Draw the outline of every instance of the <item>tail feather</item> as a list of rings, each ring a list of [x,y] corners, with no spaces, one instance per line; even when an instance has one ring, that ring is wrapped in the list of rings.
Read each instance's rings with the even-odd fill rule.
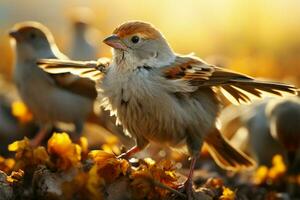
[[[210,154],[218,165],[222,168],[226,169],[227,170],[237,170],[245,168],[254,167],[256,162],[252,160],[252,159],[242,152],[236,149],[228,143],[226,139],[222,136],[218,129],[216,129],[208,135],[205,141],[206,144],[208,148],[208,150]]]

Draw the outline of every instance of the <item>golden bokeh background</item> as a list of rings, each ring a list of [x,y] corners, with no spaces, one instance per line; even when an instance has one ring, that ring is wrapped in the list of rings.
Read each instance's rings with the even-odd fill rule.
[[[28,20],[36,20],[48,26],[54,35],[59,46],[63,52],[68,52],[68,43],[70,39],[70,12],[74,7],[81,6],[90,7],[95,13],[93,20],[94,25],[102,32],[104,36],[110,34],[117,25],[127,20],[144,20],[152,23],[162,31],[176,52],[186,54],[193,52],[198,56],[212,62],[255,76],[284,81],[300,86],[300,1],[272,0],[255,0],[249,1],[227,0],[153,0],[149,1],[143,0],[56,0],[47,1],[35,0],[28,0],[24,1],[14,0],[7,1],[0,0],[0,72],[10,78],[12,62],[12,53],[7,32],[16,22]],[[101,55],[110,56],[109,48],[104,46],[101,41],[98,41]]]

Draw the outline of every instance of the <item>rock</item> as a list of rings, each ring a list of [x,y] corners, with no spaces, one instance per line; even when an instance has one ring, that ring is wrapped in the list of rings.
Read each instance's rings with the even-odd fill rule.
[[[45,166],[39,166],[37,170],[35,171],[33,175],[33,179],[32,183],[35,195],[38,199],[49,200],[61,200],[65,199],[64,197],[62,184],[67,181],[71,181],[75,174],[76,174],[76,170],[72,170],[65,171],[62,173],[56,172],[52,172]]]
[[[0,200],[12,200],[14,199],[13,190],[13,189],[9,184],[6,179],[7,177],[7,175],[2,171],[0,171]]]
[[[127,177],[125,176],[118,179],[107,187],[106,189],[107,197],[104,199],[109,200],[128,200],[132,199],[132,194],[130,188],[130,179]]]
[[[60,177],[53,173],[44,166],[40,166],[34,173],[33,178],[33,183],[34,192],[38,199],[42,198],[45,199],[61,199],[62,192],[61,187],[61,182]]]

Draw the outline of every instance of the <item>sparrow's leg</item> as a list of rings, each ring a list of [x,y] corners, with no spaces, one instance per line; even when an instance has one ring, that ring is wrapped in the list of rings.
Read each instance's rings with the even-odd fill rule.
[[[117,158],[128,159],[133,155],[139,152],[140,151],[142,150],[137,146],[135,146],[133,147],[124,153],[120,154]]]
[[[289,169],[293,169],[295,162],[297,154],[297,152],[295,151],[287,151],[287,157],[288,161]],[[292,172],[294,171],[290,172],[290,173],[294,173]]]
[[[47,124],[43,125],[42,125],[39,131],[36,135],[30,142],[31,146],[36,147],[40,145],[47,135],[47,134],[51,127],[51,125]]]
[[[184,184],[185,189],[188,199],[189,200],[193,199],[192,198],[193,192],[193,175],[196,162],[198,157],[199,157],[199,153],[198,153],[194,155],[193,155],[191,160],[190,169],[187,180],[186,181]]]
[[[187,196],[188,200],[192,200],[193,198],[193,176],[195,165],[197,160],[200,155],[200,150],[202,146],[203,142],[203,140],[200,134],[189,134],[186,139],[188,149],[191,156],[191,160],[190,169],[187,180],[186,181],[184,184],[184,186]],[[193,133],[198,133],[195,131],[193,131]]]
[[[296,167],[295,168],[296,163],[295,161],[297,156],[295,151],[288,151],[287,154],[287,159],[288,167],[287,176],[289,177],[288,180],[290,180],[287,184],[287,190],[291,197],[296,197],[297,193],[297,189],[299,189],[299,188],[296,183],[297,183],[296,179],[298,170],[296,165]]]
[[[121,155],[118,156],[118,158],[128,159],[133,155],[139,152],[145,148],[149,143],[146,139],[142,138],[136,138],[137,145],[136,145],[126,152],[121,154]]]
[[[75,135],[76,133],[75,137],[77,137],[81,135],[83,131],[84,125],[83,121],[77,121],[79,122],[75,122]]]

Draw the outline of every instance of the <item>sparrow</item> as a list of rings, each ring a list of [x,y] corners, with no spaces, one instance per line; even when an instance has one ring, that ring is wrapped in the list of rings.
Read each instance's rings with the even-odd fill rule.
[[[97,92],[93,81],[79,77],[70,73],[50,74],[40,69],[36,63],[40,59],[45,58],[68,59],[65,55],[61,53],[56,45],[53,37],[50,31],[43,25],[37,22],[22,22],[15,25],[8,34],[13,38],[12,46],[15,51],[15,64],[13,72],[14,80],[20,96],[26,105],[33,114],[39,124],[40,130],[31,142],[33,146],[39,145],[55,122],[60,122],[73,123],[75,126],[75,132],[77,136],[82,132],[85,119],[89,113],[93,111],[93,103],[97,96]]]
[[[73,34],[70,47],[70,57],[71,59],[84,61],[89,60],[96,59],[97,55],[99,52],[99,47],[92,41],[98,41],[101,35],[99,30],[92,26],[92,19],[94,16],[92,10],[86,7],[78,7],[73,10],[73,17],[71,18],[72,22]],[[102,126],[112,133],[117,136],[120,141],[127,146],[133,146],[134,141],[123,133],[122,126],[115,125],[116,119],[114,116],[110,116],[109,111],[105,111],[102,107],[95,117],[94,123]]]
[[[290,168],[293,168],[296,162],[296,156],[300,149],[300,132],[299,134],[300,126],[300,97],[290,97],[290,98],[271,100],[266,107],[266,115],[269,120],[270,132],[273,138],[278,141],[283,148],[287,156],[288,160],[288,164]]]
[[[272,101],[272,98],[267,98],[262,101],[256,102],[250,105],[234,106],[232,105],[224,109],[219,116],[222,126],[221,130],[224,136],[229,139],[231,143],[236,144],[235,147],[237,147],[245,152],[249,153],[256,161],[259,166],[264,165],[270,167],[272,166],[272,159],[277,153],[285,158],[285,153],[284,149],[276,139],[272,137],[270,130],[270,124],[269,119],[266,113],[266,108],[270,101]]]
[[[211,155],[222,168],[230,170],[252,167],[255,162],[243,153],[230,145],[217,128],[215,123],[222,105],[216,90],[220,89],[230,95],[231,99],[241,102],[251,102],[251,95],[260,97],[264,91],[277,95],[284,93],[296,93],[295,88],[289,85],[260,81],[246,75],[214,66],[207,63],[197,57],[190,55],[181,55],[174,52],[161,32],[149,23],[138,21],[130,21],[122,24],[115,29],[112,35],[102,41],[113,48],[113,55],[108,67],[104,67],[100,61],[80,62],[64,60],[47,59],[37,61],[41,68],[50,73],[69,72],[81,75],[85,77],[90,75],[94,79],[93,73],[102,73],[101,78],[97,80],[98,95],[102,106],[116,116],[119,122],[123,125],[125,132],[132,135],[136,140],[136,146],[119,157],[126,158],[143,149],[152,141],[162,145],[168,145],[172,147],[179,147],[186,145],[191,156],[190,172],[184,186],[188,199],[192,199],[193,192],[192,187],[192,180],[195,163],[199,156],[201,147],[206,144]]]
[[[80,19],[75,19],[72,23],[72,34],[73,34],[70,47],[70,57],[71,59],[80,60],[90,60],[95,59],[97,58],[98,48],[93,41],[97,40],[100,38],[100,34],[99,30],[98,30],[92,26],[88,20],[86,20],[79,18]]]

